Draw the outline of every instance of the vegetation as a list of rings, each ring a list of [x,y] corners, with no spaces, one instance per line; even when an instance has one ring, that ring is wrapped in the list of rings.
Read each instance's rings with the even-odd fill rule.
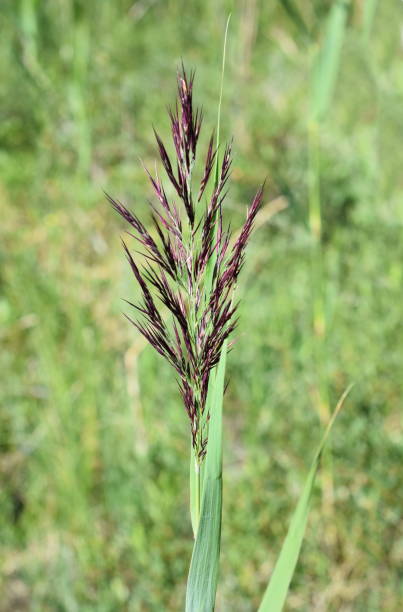
[[[403,600],[402,574],[403,438],[401,415],[403,349],[400,328],[403,296],[402,195],[401,157],[403,78],[401,73],[400,2],[345,1],[346,29],[338,47],[341,55],[329,98],[315,90],[318,61],[329,34],[329,12],[334,2],[180,1],[6,0],[2,3],[0,165],[1,256],[0,287],[1,354],[0,471],[1,610],[182,610],[193,535],[188,513],[188,426],[171,370],[121,317],[122,298],[139,299],[117,237],[123,225],[105,201],[103,189],[135,208],[143,219],[150,193],[139,158],[151,169],[157,152],[149,136],[152,123],[162,126],[166,102],[174,98],[173,73],[182,60],[198,69],[196,87],[208,125],[215,125],[223,33],[228,13],[232,11],[221,127],[223,141],[234,135],[235,153],[227,212],[234,229],[240,228],[257,184],[267,175],[265,197],[236,294],[240,301],[236,349],[227,356],[228,387],[224,405],[224,481],[222,549],[217,610],[257,610],[332,406],[350,382],[356,384],[337,422],[315,493],[305,541],[286,605],[286,610],[401,611]]]

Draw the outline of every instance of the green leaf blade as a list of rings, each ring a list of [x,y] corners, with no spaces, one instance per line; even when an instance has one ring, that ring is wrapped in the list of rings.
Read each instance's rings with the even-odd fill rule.
[[[259,608],[259,612],[280,612],[283,608],[300,552],[305,532],[313,489],[322,453],[335,420],[351,388],[351,385],[342,395],[317,449],[295,511],[291,521],[289,529],[278,558],[269,583]]]
[[[205,463],[203,482],[203,493],[200,519],[190,567],[186,595],[186,612],[211,612],[214,608],[218,577],[220,550],[222,511],[222,412],[227,346],[225,341],[217,369],[211,376],[206,405],[210,411],[209,435]]]
[[[313,72],[311,106],[312,120],[319,123],[325,116],[330,106],[335,86],[340,63],[342,47],[344,39],[349,3],[347,0],[336,0],[331,9],[329,15],[323,43],[317,56]]]

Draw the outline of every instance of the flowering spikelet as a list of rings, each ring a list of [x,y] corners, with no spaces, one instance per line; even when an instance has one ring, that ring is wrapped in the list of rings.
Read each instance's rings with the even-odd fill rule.
[[[128,302],[139,314],[139,319],[127,318],[160,354],[164,356],[176,371],[185,408],[191,423],[192,442],[197,460],[201,462],[206,452],[208,419],[205,409],[210,373],[219,360],[224,341],[231,335],[236,325],[236,306],[233,302],[233,292],[244,261],[244,254],[263,195],[263,186],[258,190],[249,208],[244,226],[234,245],[230,250],[230,230],[223,230],[222,209],[231,167],[231,145],[226,146],[214,183],[211,179],[218,152],[214,149],[214,133],[210,139],[200,181],[193,196],[192,174],[196,159],[197,147],[202,121],[202,111],[193,107],[194,73],[187,75],[183,67],[178,75],[178,97],[175,108],[169,112],[175,159],[173,164],[159,135],[154,131],[160,158],[166,174],[183,208],[183,215],[175,202],[168,199],[165,189],[158,175],[154,177],[146,170],[158,204],[151,204],[152,219],[156,234],[155,239],[139,219],[121,203],[107,196],[113,207],[131,226],[130,234],[143,247],[142,264],[138,267],[125,242],[124,249],[135,278],[141,289],[143,300],[139,305]],[[201,200],[209,188],[212,194],[203,205]]]

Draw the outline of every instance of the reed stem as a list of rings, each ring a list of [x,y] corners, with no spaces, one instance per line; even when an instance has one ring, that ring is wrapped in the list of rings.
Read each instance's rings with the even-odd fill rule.
[[[195,536],[196,538],[199,523],[200,519],[201,499],[201,488],[200,469],[200,465],[196,459],[194,463],[195,467]]]

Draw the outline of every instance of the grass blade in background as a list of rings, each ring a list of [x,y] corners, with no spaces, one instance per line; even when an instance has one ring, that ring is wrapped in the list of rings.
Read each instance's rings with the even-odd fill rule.
[[[73,37],[72,45],[74,50],[71,79],[68,85],[68,96],[75,125],[75,131],[77,151],[77,158],[78,170],[86,176],[90,170],[92,151],[90,123],[88,116],[88,102],[87,98],[88,78],[88,72],[90,64],[91,52],[91,42],[90,29],[88,23],[83,19],[76,17],[74,24]]]
[[[363,33],[364,39],[368,42],[370,38],[373,26],[374,19],[377,7],[378,1],[376,0],[366,0],[363,5],[362,26]]]
[[[209,433],[204,473],[201,515],[192,557],[189,573],[186,596],[186,612],[211,612],[214,608],[218,577],[219,560],[220,552],[222,501],[222,407],[223,401],[227,343],[224,344],[216,373],[212,372],[206,407],[210,413]]]
[[[311,88],[311,119],[309,123],[309,154],[310,160],[309,183],[309,222],[311,231],[315,239],[320,242],[321,238],[321,218],[319,184],[319,142],[318,125],[325,117],[330,107],[340,63],[343,39],[345,31],[348,5],[347,0],[337,0],[330,11],[323,42],[317,55],[313,70]]]
[[[280,0],[280,2],[287,14],[297,27],[304,36],[309,37],[309,31],[307,26],[298,8],[292,0]]]
[[[322,237],[322,218],[320,184],[321,165],[320,150],[320,127],[330,110],[341,59],[341,55],[349,4],[348,0],[335,0],[327,18],[322,42],[317,54],[313,69],[311,88],[311,116],[308,125],[308,156],[309,160],[308,179],[309,201],[309,227],[312,239],[311,260],[312,306],[312,349],[313,369],[318,373],[315,394],[315,407],[323,427],[327,425],[331,412],[329,399],[327,366],[328,358],[327,344],[328,340],[328,329],[326,311],[326,273]],[[333,482],[330,454],[324,461],[324,468],[322,473],[323,505],[324,514],[331,517],[333,504]],[[326,535],[331,541],[332,533],[330,527]]]
[[[350,385],[341,397],[323,435],[315,455],[300,498],[283,545],[258,612],[281,612],[284,605],[290,583],[294,572],[301,548],[307,522],[312,492],[322,453],[335,420],[343,405],[345,400],[351,389]]]
[[[330,11],[325,33],[324,38],[324,42],[317,57],[313,75],[311,108],[313,121],[320,121],[326,114],[330,105],[338,72],[349,4],[348,0],[337,0]]]

